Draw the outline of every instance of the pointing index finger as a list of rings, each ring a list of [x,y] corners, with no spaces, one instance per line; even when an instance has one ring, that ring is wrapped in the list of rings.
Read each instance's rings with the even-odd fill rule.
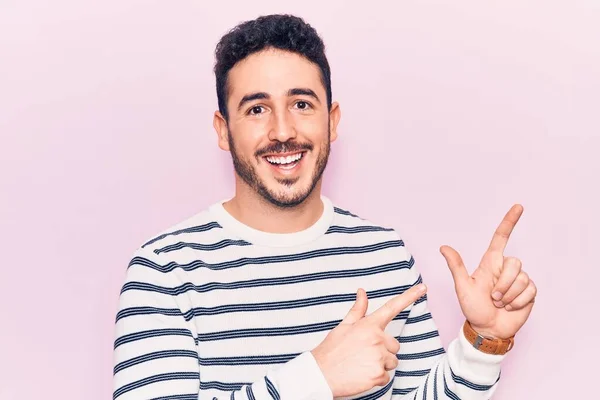
[[[403,293],[389,300],[371,314],[368,318],[372,320],[383,330],[400,312],[420,298],[426,291],[426,287],[423,283],[410,288]]]
[[[507,213],[502,221],[496,230],[491,241],[489,248],[490,251],[503,252],[506,247],[509,238],[515,226],[519,220],[523,212],[523,207],[519,204],[515,204]]]

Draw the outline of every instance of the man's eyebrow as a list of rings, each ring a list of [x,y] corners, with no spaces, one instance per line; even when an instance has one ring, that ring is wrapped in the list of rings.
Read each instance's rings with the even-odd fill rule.
[[[265,99],[269,99],[270,95],[264,92],[254,92],[256,93],[251,93],[244,96],[240,101],[238,105],[238,110],[240,110],[244,104],[254,100]]]
[[[316,101],[320,103],[320,99],[319,98],[314,91],[308,88],[293,88],[288,91],[288,96],[306,95],[307,96],[313,97]]]

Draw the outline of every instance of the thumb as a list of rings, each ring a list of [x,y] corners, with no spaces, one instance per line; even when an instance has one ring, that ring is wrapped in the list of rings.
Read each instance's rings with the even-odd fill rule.
[[[459,253],[450,246],[441,246],[440,251],[447,263],[454,280],[456,288],[460,286],[468,280],[470,276]]]
[[[357,322],[365,316],[368,306],[368,300],[366,292],[361,288],[357,292],[357,296],[356,300],[354,304],[344,319],[343,318],[342,324],[353,324]]]

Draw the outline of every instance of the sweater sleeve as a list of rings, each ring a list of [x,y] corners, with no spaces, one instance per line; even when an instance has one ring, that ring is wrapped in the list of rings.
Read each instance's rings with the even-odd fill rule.
[[[199,399],[200,380],[196,334],[189,317],[189,311],[181,307],[178,301],[176,288],[182,284],[175,277],[175,272],[166,273],[157,268],[166,265],[150,250],[139,249],[129,264],[124,285],[120,294],[115,329],[113,385],[113,400],[167,400],[192,400]],[[264,400],[300,400],[317,398],[322,399],[332,399],[332,393],[316,362],[310,352],[306,352],[270,371],[262,378],[231,392],[220,392],[219,396],[211,399]]]
[[[500,364],[506,355],[491,355],[481,352],[470,345],[461,329],[455,339],[450,343],[446,352],[442,345],[435,322],[428,307],[427,294],[413,305],[401,334],[397,338],[400,343],[400,349],[397,355],[399,363],[395,373],[392,398],[397,400],[444,399],[482,400],[491,398],[497,386],[500,376]],[[413,265],[416,283],[421,282],[422,278]]]

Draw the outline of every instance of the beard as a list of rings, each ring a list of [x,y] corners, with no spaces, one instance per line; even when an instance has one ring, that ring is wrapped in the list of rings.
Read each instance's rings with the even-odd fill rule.
[[[313,191],[322,176],[328,162],[330,151],[330,136],[329,131],[326,139],[322,144],[320,153],[318,155],[317,159],[310,183],[307,188],[299,188],[292,194],[287,194],[283,192],[279,192],[269,189],[263,179],[261,179],[253,165],[249,161],[238,154],[231,132],[228,129],[228,140],[233,163],[235,171],[239,177],[262,197],[270,203],[280,208],[291,208],[302,204],[309,196]],[[286,142],[276,142],[269,146],[259,150],[254,155],[257,160],[263,155],[267,154],[313,150],[314,146],[308,143],[300,143],[293,141]],[[288,179],[275,179],[279,184],[284,186],[291,187],[299,181],[300,177]]]

